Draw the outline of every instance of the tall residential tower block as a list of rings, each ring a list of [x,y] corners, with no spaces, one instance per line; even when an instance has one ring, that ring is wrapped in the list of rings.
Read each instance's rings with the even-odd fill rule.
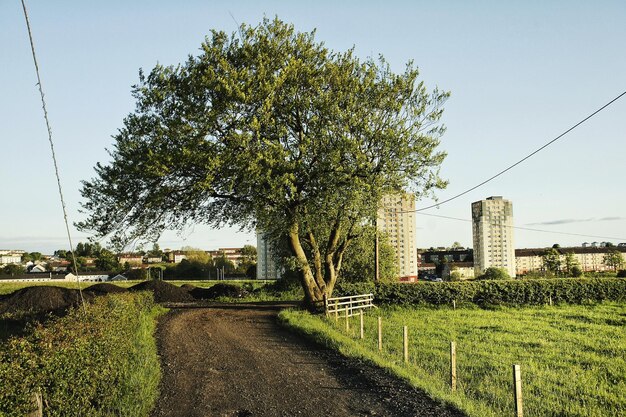
[[[488,267],[497,267],[506,269],[510,276],[514,277],[516,273],[515,255],[513,233],[513,214],[512,203],[499,196],[494,196],[472,203],[472,222],[475,276],[481,275]]]
[[[415,199],[413,194],[406,194],[404,195],[387,195],[383,197],[378,213],[377,224],[378,229],[388,235],[391,246],[395,249],[400,278],[404,280],[412,280],[417,279],[417,268],[415,222]]]

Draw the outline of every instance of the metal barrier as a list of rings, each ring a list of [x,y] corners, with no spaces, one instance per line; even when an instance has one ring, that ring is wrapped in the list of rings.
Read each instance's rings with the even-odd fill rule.
[[[324,311],[327,316],[333,314],[337,317],[341,311],[341,317],[349,317],[358,315],[360,311],[369,308],[377,308],[373,303],[374,295],[370,293],[371,294],[366,294],[338,297],[328,298],[324,295]]]

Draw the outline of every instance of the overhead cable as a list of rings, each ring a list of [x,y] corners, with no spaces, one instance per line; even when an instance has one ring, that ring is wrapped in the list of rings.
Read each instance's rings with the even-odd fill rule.
[[[480,183],[454,196],[432,205],[414,210],[413,211],[418,212],[434,208],[454,200],[484,185],[507,172],[533,156],[569,133],[608,107],[625,95],[626,95],[626,90],[620,94],[578,122],[556,137],[523,158]]]

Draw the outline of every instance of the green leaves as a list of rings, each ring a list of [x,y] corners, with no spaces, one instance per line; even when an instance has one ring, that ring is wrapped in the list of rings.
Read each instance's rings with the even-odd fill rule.
[[[244,25],[233,35],[215,31],[203,42],[200,54],[175,67],[156,66],[148,75],[140,74],[140,83],[132,90],[137,102],[136,111],[124,120],[124,126],[118,133],[110,165],[97,165],[95,179],[83,183],[84,208],[89,217],[77,226],[82,230],[92,230],[99,236],[111,235],[120,244],[139,238],[153,241],[166,228],[175,229],[197,222],[220,226],[227,224],[259,228],[278,240],[296,225],[300,239],[316,240],[317,245],[304,243],[305,256],[298,263],[319,270],[339,261],[355,225],[374,214],[383,194],[411,191],[420,197],[446,185],[438,173],[445,154],[436,150],[444,127],[438,124],[448,93],[436,90],[429,94],[423,84],[417,82],[418,72],[410,63],[402,74],[394,74],[385,59],[360,61],[351,50],[336,53],[315,40],[315,33],[301,33],[278,19],[264,19],[257,27]],[[309,262],[315,251],[323,260],[322,265]]]
[[[92,304],[88,304],[86,316],[79,310],[72,310],[68,315],[38,326],[24,338],[12,338],[0,348],[0,416],[23,416],[32,410],[31,395],[41,389],[45,402],[45,416],[85,415],[94,416],[127,415],[146,415],[156,400],[159,375],[159,367],[155,341],[152,336],[155,326],[156,311],[152,295],[144,292],[135,294],[111,295],[99,298]]]

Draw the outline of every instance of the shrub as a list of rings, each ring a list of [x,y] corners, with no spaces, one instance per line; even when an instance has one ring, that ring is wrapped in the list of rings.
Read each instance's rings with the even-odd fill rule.
[[[156,308],[151,294],[142,292],[119,294],[100,297],[92,304],[86,305],[86,314],[80,309],[70,311],[68,315],[37,326],[25,337],[12,339],[0,347],[0,415],[13,416],[25,416],[32,407],[31,397],[34,392],[41,390],[45,403],[45,416],[87,415],[92,416],[127,415],[147,415],[156,399],[160,371],[153,334],[155,323]]]
[[[626,276],[626,270],[619,270],[616,275],[616,277],[621,278],[625,278]]]
[[[456,270],[455,270],[450,273],[449,281],[457,282],[462,280],[462,276],[460,272]]]
[[[477,279],[482,280],[502,280],[511,278],[507,270],[503,268],[490,267],[485,270],[484,274],[478,277]]]

